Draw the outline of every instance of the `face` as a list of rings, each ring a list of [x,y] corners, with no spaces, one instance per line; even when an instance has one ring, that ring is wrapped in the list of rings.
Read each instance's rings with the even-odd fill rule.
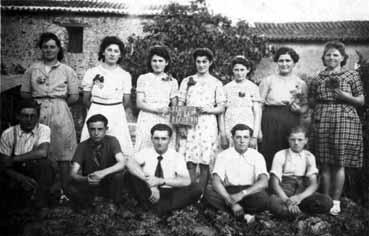
[[[37,110],[34,108],[24,108],[20,111],[19,118],[20,126],[22,130],[26,132],[30,132],[36,125],[38,121],[38,117]]]
[[[344,59],[343,55],[338,50],[334,48],[331,48],[327,50],[327,51],[324,55],[324,60],[325,64],[329,69],[333,69],[341,67],[341,63]]]
[[[289,139],[288,137],[289,145],[292,150],[293,151],[298,153],[302,151],[307,143],[308,140],[305,134],[306,133],[301,132],[295,133],[290,134]]]
[[[233,138],[234,146],[237,152],[242,153],[243,153],[246,151],[247,151],[250,139],[250,131],[248,130],[237,130],[234,135]]]
[[[116,44],[112,44],[105,48],[105,49],[103,53],[104,57],[104,63],[112,65],[117,64],[117,63],[121,56],[121,52],[118,45]]]
[[[295,64],[292,58],[289,54],[283,54],[279,56],[277,63],[280,75],[287,75],[291,73],[295,65]]]
[[[151,59],[151,67],[154,73],[160,73],[164,72],[165,69],[168,64],[168,63],[164,58],[157,55],[154,55]]]
[[[199,74],[204,74],[209,72],[209,69],[212,63],[206,56],[198,56],[200,57],[196,57],[195,63],[196,65],[196,69]]]
[[[233,72],[234,78],[237,82],[244,81],[242,80],[246,79],[246,77],[250,70],[245,66],[242,64],[235,64],[233,68]]]
[[[151,138],[154,148],[155,149],[157,153],[161,154],[165,153],[168,149],[169,143],[170,143],[170,139],[168,131],[164,130],[163,131],[157,130],[155,130]]]
[[[107,128],[102,121],[98,121],[96,122],[92,122],[88,124],[88,129],[90,136],[90,137],[93,141],[98,142],[102,140],[106,134]]]
[[[44,42],[41,47],[42,55],[43,59],[47,61],[52,61],[57,60],[58,52],[59,54],[60,49],[57,45],[55,41],[51,39],[51,40]]]

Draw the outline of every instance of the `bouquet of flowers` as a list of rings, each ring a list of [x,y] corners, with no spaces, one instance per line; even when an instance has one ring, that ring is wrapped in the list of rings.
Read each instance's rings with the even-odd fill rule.
[[[339,80],[335,77],[331,77],[327,80],[326,84],[327,82],[327,87],[333,89],[333,90],[339,88]]]

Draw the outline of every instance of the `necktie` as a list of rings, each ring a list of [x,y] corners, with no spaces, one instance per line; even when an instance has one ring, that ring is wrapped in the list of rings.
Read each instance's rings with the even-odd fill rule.
[[[158,161],[155,172],[155,176],[161,178],[165,177],[163,175],[163,170],[161,164],[161,160],[164,158],[161,156],[159,156],[157,157]]]
[[[97,166],[100,167],[102,164],[102,155],[103,143],[101,142],[95,142],[97,143],[93,143],[92,148],[93,159]]]

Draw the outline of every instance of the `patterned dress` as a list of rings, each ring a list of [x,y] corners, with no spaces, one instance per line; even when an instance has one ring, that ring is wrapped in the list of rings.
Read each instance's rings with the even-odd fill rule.
[[[178,84],[177,80],[170,77],[166,75],[159,77],[151,73],[140,75],[137,81],[137,86],[136,91],[143,94],[145,103],[151,107],[160,108],[164,107],[169,106],[171,99],[176,97],[178,92]],[[167,124],[171,126],[169,122],[169,115],[164,116],[141,110],[138,116],[136,132],[136,136],[135,151],[137,152],[143,148],[152,146],[150,129],[156,124],[161,123]],[[171,145],[174,149],[175,141],[175,133],[172,137]]]
[[[91,100],[92,102],[86,117],[86,120],[93,115],[98,114],[104,115],[108,120],[108,129],[107,134],[117,138],[121,146],[122,152],[127,155],[133,155],[133,148],[128,127],[125,110],[122,101],[124,94],[130,94],[131,88],[131,78],[130,74],[118,66],[113,70],[107,70],[100,65],[88,70],[85,75],[82,82],[83,91],[91,92]],[[89,138],[89,135],[86,123],[85,122],[81,136],[81,142]],[[97,76],[104,79],[97,79]]]
[[[218,127],[216,115],[212,114],[201,114],[198,120],[198,124],[194,127],[188,129],[187,138],[186,142],[182,151],[185,157],[188,162],[198,163],[208,165],[213,162],[217,149]],[[193,75],[184,79],[181,83],[179,93],[179,100],[189,106],[202,107],[212,107],[225,103],[225,96],[222,84],[218,79],[210,75],[200,78],[196,75]],[[189,84],[190,77],[192,77],[196,84],[188,86]]]
[[[51,141],[49,151],[49,158],[53,161],[69,161],[71,160],[77,145],[76,135],[73,118],[67,103],[66,100],[69,95],[78,95],[78,80],[76,74],[71,67],[68,66],[59,62],[51,67],[50,71],[46,72],[46,65],[42,62],[37,62],[30,67],[25,73],[21,89],[22,92],[31,93],[33,98],[37,100],[41,105],[40,118],[40,123],[44,124],[50,127],[51,131]]]
[[[316,156],[319,164],[324,164],[347,167],[362,167],[363,161],[363,153],[362,126],[358,115],[354,106],[336,99],[334,93],[334,89],[338,88],[345,92],[349,93],[356,97],[363,94],[363,89],[361,81],[357,72],[348,70],[330,74],[326,71],[321,72],[316,79],[313,80],[309,90],[309,96],[315,105],[313,113],[312,124],[311,145],[312,151]]]
[[[245,124],[254,130],[255,128],[253,107],[255,103],[260,102],[260,96],[258,87],[252,82],[248,80],[243,80],[245,81],[239,83],[235,81],[232,81],[224,86],[226,98],[225,126],[225,127],[228,140],[232,140],[231,137],[231,132],[230,132],[234,125],[239,124]]]

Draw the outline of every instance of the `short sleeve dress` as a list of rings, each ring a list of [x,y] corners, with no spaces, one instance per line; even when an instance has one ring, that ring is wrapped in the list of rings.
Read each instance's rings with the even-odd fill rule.
[[[77,145],[77,141],[73,118],[67,103],[66,100],[69,95],[79,95],[78,84],[78,80],[76,74],[72,68],[62,63],[58,62],[47,72],[45,64],[42,62],[37,62],[30,67],[25,73],[22,82],[21,92],[29,93],[41,104],[40,117],[40,123],[44,124],[50,127],[51,131],[51,140],[48,157],[53,161],[70,161],[72,158]]]
[[[212,163],[215,157],[218,144],[217,140],[218,136],[218,127],[216,115],[212,114],[199,114],[198,124],[194,127],[188,129],[187,138],[183,150],[181,147],[181,152],[183,152],[187,162],[192,162],[198,164],[203,164],[208,165]],[[179,93],[179,101],[181,101],[188,106],[203,107],[212,107],[225,103],[225,96],[222,83],[216,78],[210,75],[200,78],[196,75],[193,75],[184,79],[181,83]],[[195,82],[195,85],[188,84],[191,76]]]
[[[245,124],[254,130],[254,115],[253,108],[254,104],[260,102],[260,96],[258,86],[249,80],[245,80],[239,83],[233,80],[224,86],[224,88],[226,99],[225,124],[226,133],[229,140],[232,140],[230,132],[234,125],[239,124]]]
[[[88,70],[83,79],[82,85],[83,91],[91,92],[91,105],[86,117],[86,122],[89,117],[96,114],[103,114],[108,120],[108,129],[107,134],[117,138],[121,146],[122,152],[127,155],[133,155],[133,148],[127,122],[125,110],[122,102],[124,94],[130,94],[131,88],[131,77],[129,73],[118,66],[113,70],[108,70],[99,65]],[[81,135],[81,141],[88,140],[89,135],[86,123],[85,123]]]
[[[178,84],[177,80],[167,75],[159,77],[152,73],[145,73],[147,74],[140,75],[137,81],[137,85],[136,92],[143,94],[145,103],[152,107],[159,108],[169,106],[171,99],[177,97],[178,93]],[[166,124],[171,126],[169,119],[169,115],[161,115],[148,112],[141,110],[139,113],[137,122],[136,133],[135,151],[138,151],[146,147],[152,147],[151,136],[150,130],[155,124],[162,123]],[[172,137],[171,146],[174,147],[175,143],[175,133]]]
[[[345,92],[349,93],[355,97],[363,94],[363,87],[357,71],[347,70],[331,74],[326,71],[321,72],[318,77],[313,80],[309,89],[309,98],[312,99],[314,106],[312,121],[311,140],[310,138],[311,150],[317,158],[318,165],[330,165],[348,167],[362,167],[363,163],[363,138],[361,122],[354,106],[350,104],[337,100],[334,95],[334,89],[338,88]]]

